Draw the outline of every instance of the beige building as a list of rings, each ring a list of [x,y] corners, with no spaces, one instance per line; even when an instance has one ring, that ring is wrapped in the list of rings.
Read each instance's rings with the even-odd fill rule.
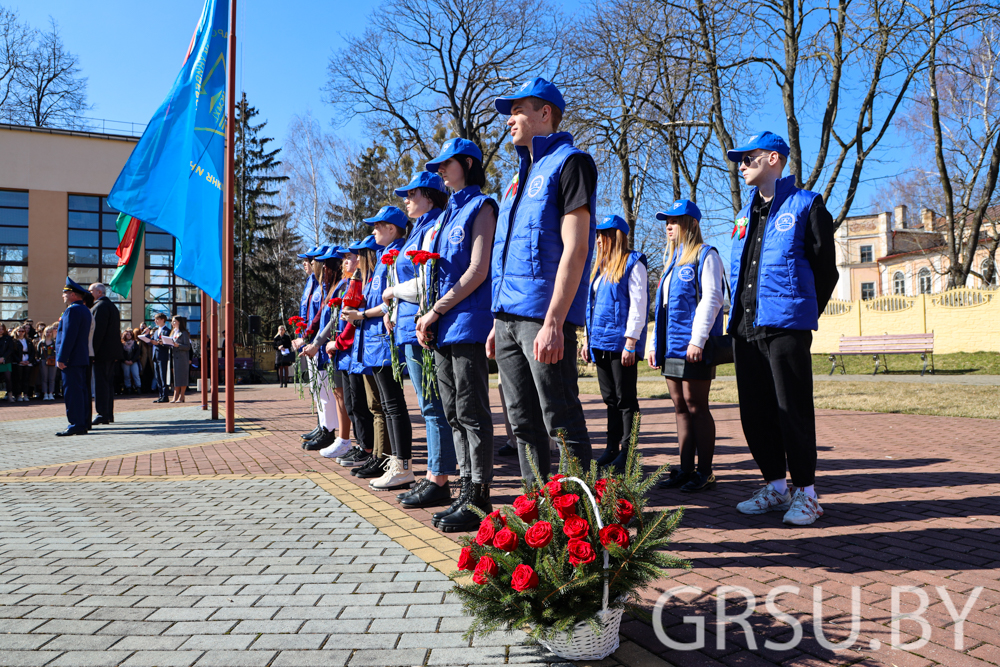
[[[837,256],[840,277],[834,297],[843,301],[866,300],[885,295],[900,295],[909,296],[938,293],[946,288],[948,278],[945,274],[949,265],[945,243],[945,220],[927,209],[921,209],[918,220],[909,221],[907,207],[898,205],[892,213],[885,212],[874,215],[848,217],[836,232]],[[974,270],[981,273],[991,260],[985,248],[980,245],[974,259]],[[977,277],[970,276],[966,287],[990,287]]]
[[[67,275],[85,286],[95,281],[108,282],[116,269],[118,238],[115,223],[118,213],[107,204],[106,197],[137,142],[139,137],[111,134],[4,125],[0,124],[0,276],[0,320],[8,324],[30,318],[37,322],[53,323],[65,309],[60,296]],[[173,275],[173,238],[149,225],[141,250],[130,296],[111,295],[121,310],[123,324],[150,321],[155,311],[187,316],[192,333],[200,332],[199,290]]]

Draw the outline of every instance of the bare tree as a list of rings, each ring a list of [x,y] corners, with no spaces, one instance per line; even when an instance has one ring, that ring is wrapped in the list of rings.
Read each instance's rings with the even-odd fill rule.
[[[25,24],[21,23],[16,13],[0,6],[0,118],[7,120],[13,120],[13,110],[8,103],[12,101],[12,97],[21,67],[31,47],[32,37],[32,31]]]
[[[38,33],[35,46],[26,56],[17,74],[15,92],[15,111],[24,122],[40,127],[56,126],[72,128],[83,127],[81,114],[90,108],[86,101],[87,78],[80,76],[79,58],[64,48],[55,20],[51,20],[49,32]]]
[[[284,153],[284,161],[289,179],[285,188],[288,200],[288,210],[301,235],[316,246],[322,242],[325,213],[330,201],[330,189],[328,178],[330,173],[329,152],[329,142],[317,121],[308,112],[304,115],[294,115],[290,123]]]

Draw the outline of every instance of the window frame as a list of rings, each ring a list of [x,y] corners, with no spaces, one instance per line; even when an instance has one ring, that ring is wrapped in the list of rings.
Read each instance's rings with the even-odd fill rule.
[[[23,321],[29,317],[28,282],[29,268],[29,245],[27,237],[23,243],[0,244],[0,321],[8,322]],[[0,193],[24,197],[23,207],[5,199],[0,199],[0,210],[5,211],[9,210],[24,211],[25,224],[13,224],[4,216],[0,214],[0,233],[4,230],[23,230],[26,236],[29,232],[30,193],[26,190],[4,189]],[[7,267],[20,267],[20,280],[8,280]],[[8,252],[13,253],[21,252],[19,259],[8,259]],[[7,295],[8,288],[17,288],[20,294]]]
[[[875,282],[861,282],[861,299],[862,301],[874,299],[877,296],[875,286]],[[868,296],[865,296],[867,292]]]
[[[115,222],[119,213],[108,204],[106,195],[96,195],[69,193],[67,200],[67,268],[69,276],[81,284],[93,282],[109,283],[117,268],[117,258],[114,254],[118,246],[118,237]],[[74,233],[91,233],[97,235],[97,261],[74,261],[73,250],[90,250],[94,248],[79,244],[73,245],[70,240]],[[107,295],[120,310],[122,323],[132,323],[131,293],[124,298],[108,289]],[[74,214],[97,215],[97,229],[81,224],[75,224]],[[96,271],[97,280],[92,281],[86,280],[82,282],[76,278],[83,271]],[[105,262],[106,253],[111,253],[115,263]],[[96,200],[96,208],[89,208],[84,205],[92,200]],[[109,246],[113,237],[114,247]]]
[[[859,263],[872,263],[874,260],[874,246],[869,244],[867,245],[861,245],[859,248]],[[866,254],[869,256],[865,259]]]
[[[143,280],[143,319],[149,326],[153,326],[154,313],[165,312],[169,319],[178,314],[187,317],[188,330],[193,337],[199,334],[202,320],[200,297],[196,287],[174,273],[174,264],[176,245],[170,235],[148,222],[146,226],[144,254],[145,266]],[[169,299],[150,299],[150,289],[169,289]],[[193,301],[177,300],[180,292],[189,290],[198,297]],[[160,241],[170,239],[171,249],[149,248],[149,240],[154,239],[154,245],[163,245]],[[152,254],[167,256],[167,262],[154,264],[149,260]],[[166,275],[159,275],[157,282],[151,282],[153,271],[162,272]]]
[[[893,295],[906,296],[906,284],[905,273],[902,271],[895,271],[892,276]]]
[[[921,294],[931,294],[933,290],[933,279],[932,274],[929,268],[923,267],[917,272],[918,284],[918,292]],[[925,287],[925,280],[926,282],[926,290]]]

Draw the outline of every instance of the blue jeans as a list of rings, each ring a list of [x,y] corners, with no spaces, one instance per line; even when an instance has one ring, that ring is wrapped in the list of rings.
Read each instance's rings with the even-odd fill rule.
[[[428,471],[433,475],[452,475],[456,473],[457,461],[453,438],[452,430],[446,419],[441,399],[439,395],[428,401],[423,397],[422,382],[422,348],[417,344],[405,344],[404,349],[408,371],[416,393],[421,413],[425,420],[428,458]]]

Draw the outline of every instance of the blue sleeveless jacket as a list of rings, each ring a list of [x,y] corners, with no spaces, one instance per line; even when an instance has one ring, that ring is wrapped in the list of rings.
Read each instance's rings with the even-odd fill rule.
[[[329,324],[334,311],[328,304],[329,300],[324,293],[321,315],[318,326],[317,332],[321,332]],[[325,345],[320,347],[316,357],[319,370],[325,370],[330,361],[330,356],[326,353]],[[335,296],[340,296],[344,285],[348,282],[342,279],[329,293]],[[335,327],[330,337],[330,341],[336,337],[337,328]]]
[[[416,220],[411,233],[407,238],[395,263],[398,283],[402,283],[413,279],[417,274],[416,268],[405,254],[410,251],[421,249],[425,235],[430,232],[438,221],[441,214],[441,209],[435,208]],[[419,304],[401,300],[397,300],[396,305],[398,311],[396,315],[395,338],[397,345],[401,346],[407,344],[417,345],[417,341],[415,325],[419,309]]]
[[[317,284],[317,281],[314,274],[310,273],[308,278],[301,298],[299,316],[305,319],[307,317],[309,304],[312,298],[313,292]]]
[[[683,252],[683,246],[677,249],[661,279],[655,297],[654,341],[657,366],[662,366],[665,358],[682,359],[686,357],[687,349],[691,339],[694,317],[698,302],[698,294],[700,279],[699,271],[704,267],[704,260],[709,252],[716,249],[706,244],[700,249],[697,270],[694,265],[688,264],[676,266],[677,260]],[[723,313],[721,308],[710,331],[710,335],[714,336],[723,334]],[[669,276],[669,301],[667,306],[663,306],[663,283]]]
[[[319,312],[323,305],[323,291],[321,281],[317,281],[307,305],[307,310],[305,318],[307,327],[308,327]]]
[[[337,351],[332,357],[333,367],[339,371],[349,371],[350,365],[350,355],[349,351]],[[339,334],[342,333],[347,324],[345,320],[340,319],[339,316],[342,306],[337,311],[337,322],[329,338],[328,342],[334,341]],[[347,278],[341,280],[333,290],[333,298],[342,298],[346,292],[350,282]],[[332,309],[328,316],[332,318],[333,314]]]
[[[818,304],[813,273],[804,251],[804,234],[810,210],[818,194],[795,187],[793,175],[777,180],[774,195],[764,232],[760,259],[756,274],[758,283],[756,318],[752,325],[801,330],[814,330],[818,328]],[[730,283],[732,287],[731,310],[739,307],[739,295],[743,289],[739,281],[741,265],[749,235],[742,239],[734,239],[731,254]],[[738,217],[748,217],[757,190],[753,188],[747,204]]]
[[[391,363],[390,349],[391,337],[385,327],[382,316],[375,316],[364,321],[361,328],[361,354],[360,361],[365,367],[374,368],[383,367]],[[382,295],[388,284],[388,266],[380,262],[385,252],[393,249],[400,250],[405,243],[405,239],[396,239],[379,251],[376,257],[376,268],[369,283],[364,287],[365,308],[372,308],[382,304]]]
[[[442,255],[436,264],[436,291],[434,299],[444,296],[455,284],[471,264],[473,243],[472,230],[475,219],[484,205],[496,206],[491,198],[482,194],[479,186],[469,186],[453,194],[445,213],[445,222],[434,240],[433,251]],[[445,346],[454,344],[485,343],[493,325],[491,306],[491,282],[488,275],[484,282],[464,299],[439,318],[437,325],[437,346]]]
[[[516,193],[508,195],[501,204],[492,256],[492,309],[494,313],[506,313],[527,318],[544,319],[551,302],[558,265],[563,251],[557,198],[562,167],[571,154],[584,154],[593,162],[589,155],[573,146],[571,134],[563,132],[545,136],[537,136],[532,139],[532,154],[526,147],[516,146],[520,161],[517,187],[524,192],[518,201]],[[585,271],[566,319],[575,326],[585,326],[588,279]],[[595,240],[596,220],[596,191],[589,201],[590,216],[589,247],[585,266],[590,267]],[[536,160],[532,165],[531,154]]]
[[[587,294],[587,341],[590,350],[600,350],[619,353],[625,349],[627,324],[630,304],[629,279],[635,266],[640,263],[647,267],[647,260],[644,254],[631,251],[622,278],[615,284],[601,279],[600,272],[594,277]],[[643,326],[641,335],[636,345],[637,355],[642,355],[646,345],[646,324],[647,313],[643,313]],[[594,360],[592,351],[590,359]]]

